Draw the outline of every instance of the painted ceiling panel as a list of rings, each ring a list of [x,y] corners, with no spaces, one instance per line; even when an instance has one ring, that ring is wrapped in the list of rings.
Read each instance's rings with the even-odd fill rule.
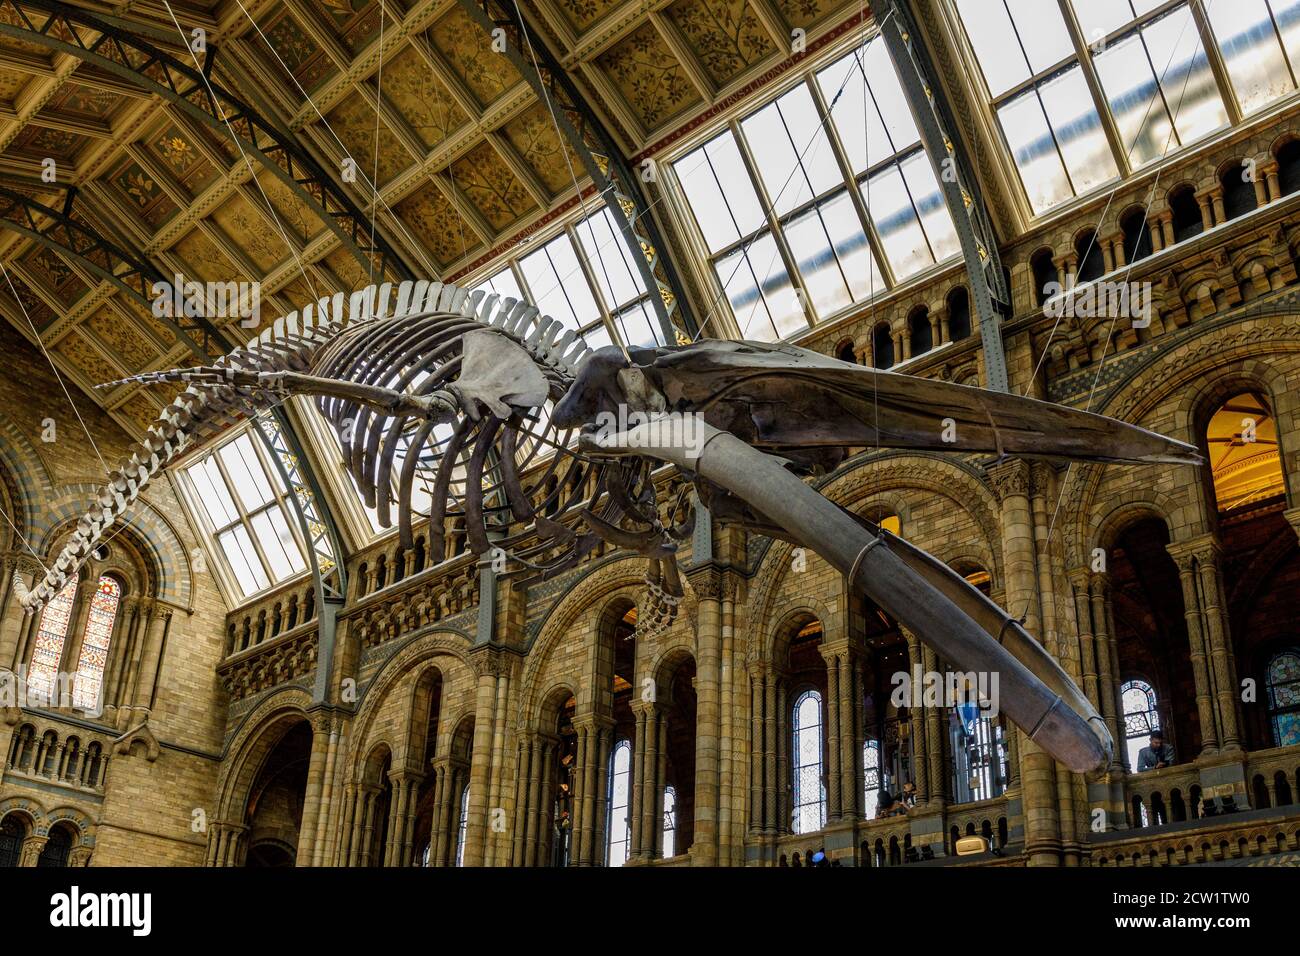
[[[656,129],[701,101],[700,95],[691,82],[685,69],[652,24],[645,23],[597,59],[597,63],[609,77],[641,124],[648,130]]]

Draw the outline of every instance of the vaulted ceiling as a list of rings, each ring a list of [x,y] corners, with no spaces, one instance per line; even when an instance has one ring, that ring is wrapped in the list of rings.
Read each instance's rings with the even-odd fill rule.
[[[581,163],[559,134],[549,108],[457,0],[417,0],[404,6],[373,0],[150,0],[112,5],[80,1],[73,6],[126,20],[125,28],[190,63],[193,31],[200,28],[212,59],[211,79],[285,128],[340,184],[411,268],[431,277],[456,278],[479,273],[529,234],[576,207],[578,191],[590,189]],[[46,14],[22,0],[0,0],[0,185],[21,192],[171,274],[207,281],[260,281],[264,322],[327,293],[359,287],[369,279],[367,269],[307,201],[238,145],[230,130],[202,122],[155,93],[40,42],[3,33],[3,25],[42,28]],[[791,36],[801,29],[810,45],[856,21],[862,0],[521,0],[532,42],[549,49],[626,157],[652,151],[740,102],[791,62]],[[166,389],[129,385],[96,391],[93,386],[141,371],[192,363],[169,325],[79,260],[4,225],[50,228],[56,222],[0,197],[0,310],[29,340],[38,341],[62,371],[137,436],[171,397]],[[249,338],[256,329],[234,327],[231,339]]]

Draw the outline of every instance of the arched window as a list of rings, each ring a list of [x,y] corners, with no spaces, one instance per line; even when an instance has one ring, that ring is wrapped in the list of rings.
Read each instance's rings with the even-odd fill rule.
[[[1228,220],[1235,219],[1252,211],[1257,208],[1257,197],[1253,181],[1247,178],[1248,168],[1243,164],[1237,163],[1227,167],[1220,180],[1223,191],[1223,200],[1224,210]]]
[[[1138,765],[1138,756],[1141,749],[1146,746],[1151,733],[1162,730],[1155,690],[1145,681],[1135,679],[1124,683],[1121,688],[1121,697],[1124,725],[1125,750],[1129,769],[1134,770]]]
[[[1193,189],[1190,185],[1178,188],[1169,195],[1169,205],[1172,216],[1172,224],[1175,241],[1181,242],[1203,232],[1204,228],[1204,219]]]
[[[951,341],[956,342],[963,340],[971,335],[971,319],[969,294],[965,286],[958,286],[951,291],[947,298],[949,317],[949,337]]]
[[[875,328],[872,335],[874,368],[887,369],[895,363],[894,346],[889,326],[882,323]]]
[[[1279,184],[1283,195],[1289,195],[1300,190],[1300,140],[1292,140],[1285,144],[1277,151],[1276,158],[1279,165]]]
[[[607,828],[607,866],[621,866],[627,861],[630,842],[629,810],[630,802],[631,745],[625,738],[616,744],[610,758],[608,787],[609,801]]]
[[[38,858],[37,867],[61,868],[68,866],[68,859],[73,843],[73,834],[65,823],[51,828],[46,842]]]
[[[1084,283],[1098,279],[1105,274],[1105,257],[1100,243],[1094,232],[1087,232],[1079,237],[1076,243],[1076,251],[1079,262],[1077,274],[1077,282]]]
[[[1228,400],[1213,414],[1206,428],[1206,440],[1216,502],[1221,513],[1257,504],[1262,501],[1282,496],[1285,490],[1276,423],[1269,401],[1261,392],[1242,393]]]
[[[1134,263],[1153,254],[1151,230],[1143,209],[1136,208],[1127,212],[1121,219],[1121,227],[1123,235],[1123,246],[1126,262]]]
[[[913,312],[909,319],[909,339],[911,355],[918,356],[931,350],[934,345],[933,333],[928,310],[922,307]]]
[[[865,740],[863,750],[864,786],[864,815],[866,819],[875,819],[878,798],[882,783],[881,754],[879,740]]]
[[[676,795],[675,788],[670,785],[665,788],[663,808],[663,828],[662,845],[664,858],[670,858],[675,855],[676,811]]]
[[[0,869],[17,867],[21,854],[21,848],[27,832],[17,815],[9,814],[0,824]]]
[[[91,597],[77,668],[73,700],[74,706],[97,712],[110,643],[122,592],[121,586],[113,577],[101,576],[98,581],[96,591]]]
[[[463,868],[467,829],[469,798],[469,787],[467,783],[463,788],[459,808],[456,842],[455,866]]]
[[[51,599],[42,612],[27,680],[28,696],[32,703],[48,702],[57,705],[58,701],[57,677],[77,591],[77,581],[71,581]]]
[[[1269,664],[1266,676],[1267,698],[1275,746],[1285,746],[1300,743],[1300,649],[1290,649],[1276,655]]]
[[[988,799],[1002,795],[1006,786],[1007,751],[1004,730],[996,720],[982,715],[978,708],[968,704],[950,708],[950,728],[953,759],[953,790],[955,802],[962,803]]]
[[[823,771],[822,696],[817,690],[807,690],[797,698],[793,711],[793,832],[806,833],[820,830],[825,826],[826,798]]]
[[[1060,292],[1060,288],[1063,284],[1062,276],[1050,249],[1041,249],[1031,257],[1030,265],[1034,280],[1035,294],[1035,305],[1044,306],[1048,300]]]

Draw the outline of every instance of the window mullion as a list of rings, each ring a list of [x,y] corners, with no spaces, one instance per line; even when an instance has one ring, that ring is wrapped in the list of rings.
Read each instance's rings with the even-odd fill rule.
[[[837,128],[833,122],[827,121],[830,113],[818,84],[811,84],[813,101],[826,130],[834,156],[848,188],[851,201],[860,221],[883,286],[888,289],[895,285],[896,281],[887,258],[883,254],[883,244],[877,233],[868,208],[863,197],[859,180],[854,175]],[[864,96],[870,90],[860,64],[854,63],[864,87]],[[869,160],[864,155],[864,160],[869,166],[863,176],[863,182],[875,172],[869,165]],[[889,160],[877,165],[881,168],[896,163],[896,155]],[[894,149],[891,141],[890,150]]]
[[[613,314],[607,304],[591,263],[577,233],[577,226],[573,226],[570,238],[583,276],[593,294],[593,299],[600,313],[600,320],[611,336],[613,342],[625,348],[627,344],[618,330],[613,319]],[[584,326],[575,309],[574,314],[579,328]],[[580,221],[579,225],[586,224],[591,228],[588,218]],[[593,230],[591,234],[593,246],[597,246]],[[616,228],[615,224],[611,223],[611,228]]]
[[[759,174],[748,144],[737,123],[733,121],[732,126],[739,154],[758,196],[780,257],[783,262],[792,286],[799,296],[800,311],[809,328],[816,324],[815,310],[781,229],[774,208]],[[762,282],[766,280],[765,276],[759,279],[757,291],[760,298],[765,300],[762,289]],[[802,161],[800,161],[800,173],[802,176]],[[737,325],[741,321],[737,315]]]
[[[1221,98],[1228,113],[1229,124],[1236,128],[1242,121],[1243,113],[1218,43],[1200,0],[1188,0],[1188,5],[1197,28],[1199,36],[1213,74],[1220,91]]]
[[[289,500],[294,493],[286,479],[283,491],[273,493],[274,502],[280,506],[283,517],[292,537],[298,544],[304,563],[310,566],[309,556],[311,543],[304,538],[305,531],[299,526],[300,522],[294,519],[296,512]],[[275,488],[274,478],[280,475],[275,463],[269,459],[272,453],[262,440],[250,440],[250,444],[257,455],[264,472],[272,483],[270,487]],[[312,455],[317,451],[308,441],[302,449],[304,455]],[[315,467],[315,462],[309,460],[301,463],[304,468]],[[255,419],[251,427],[258,428],[258,423]],[[270,505],[261,510],[270,510]]]
[[[1091,51],[1084,38],[1071,4],[1071,0],[1057,0],[1068,32],[1075,48],[1078,61],[1094,103],[1095,108],[1116,162],[1120,180],[1127,178],[1132,172],[1130,160],[1106,95],[1091,59]],[[1069,178],[1069,170],[1062,155],[1063,168]],[[1053,129],[1048,117],[1048,129]],[[1053,130],[1053,140],[1057,139]]]

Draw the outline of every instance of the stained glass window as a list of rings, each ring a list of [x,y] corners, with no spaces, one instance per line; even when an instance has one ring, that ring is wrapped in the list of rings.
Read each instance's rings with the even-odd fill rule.
[[[113,577],[101,576],[98,581],[96,590],[91,597],[77,668],[73,700],[74,706],[97,712],[108,652],[121,595],[121,586]]]
[[[1267,689],[1270,718],[1276,746],[1285,746],[1300,743],[1300,650],[1292,649],[1275,656],[1269,665],[1267,673]]]
[[[27,679],[27,690],[29,701],[34,704],[57,704],[57,679],[64,645],[75,601],[77,582],[71,581],[47,604],[42,613]]]
[[[462,790],[459,808],[456,841],[455,865],[463,868],[467,830],[469,797],[469,787],[467,783]]]
[[[793,789],[792,828],[794,833],[810,833],[821,829],[825,826],[826,795],[823,771],[822,697],[817,690],[807,690],[797,698],[793,711]]]
[[[1125,748],[1130,770],[1137,769],[1139,751],[1147,744],[1151,733],[1161,730],[1161,723],[1157,705],[1157,696],[1153,688],[1147,682],[1136,679],[1124,683],[1121,688],[1121,697],[1124,725]]]
[[[880,743],[876,740],[865,740],[863,748],[864,787],[864,815],[866,819],[874,819],[875,817],[882,780]]]
[[[669,858],[675,855],[676,807],[676,797],[675,788],[670,785],[665,788],[663,810],[663,825],[662,850],[664,858]]]
[[[607,838],[607,866],[621,866],[627,861],[630,845],[630,831],[629,818],[631,775],[631,746],[628,740],[620,740],[615,746],[610,758],[608,785],[609,799]]]

